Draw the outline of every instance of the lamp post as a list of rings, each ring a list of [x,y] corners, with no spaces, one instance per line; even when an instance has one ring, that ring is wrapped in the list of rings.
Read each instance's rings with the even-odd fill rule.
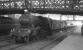
[[[73,19],[75,22],[75,15],[73,15]]]
[[[61,24],[62,20],[61,19],[62,19],[62,15],[60,15],[60,29],[61,27],[62,29]]]
[[[49,16],[48,14],[48,19],[50,27],[51,29],[51,25],[50,21]]]

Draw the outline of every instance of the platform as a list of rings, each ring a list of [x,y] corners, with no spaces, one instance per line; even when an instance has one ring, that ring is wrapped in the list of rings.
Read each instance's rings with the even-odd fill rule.
[[[56,46],[51,49],[52,50],[83,50],[83,36],[80,34],[75,34],[71,35],[65,39],[60,43]]]

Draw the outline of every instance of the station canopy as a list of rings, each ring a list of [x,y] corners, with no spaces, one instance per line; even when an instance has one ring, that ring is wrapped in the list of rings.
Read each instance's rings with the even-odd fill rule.
[[[18,13],[25,13],[23,11],[25,8],[25,0],[0,0],[0,14],[5,14]]]
[[[45,13],[43,14],[48,13],[54,13],[58,14],[56,13],[61,14],[67,14],[78,15],[76,14],[81,15],[83,14],[83,0],[0,0],[0,11],[7,10],[7,11],[14,10],[19,11],[17,10],[22,10],[27,9],[32,12],[37,13]]]
[[[75,14],[73,15],[78,14],[82,14],[83,12],[83,0],[26,0],[25,4],[26,2],[26,7],[30,10],[34,12],[45,13],[55,13],[68,14]]]
[[[25,0],[0,0],[0,9],[24,9],[25,7]]]

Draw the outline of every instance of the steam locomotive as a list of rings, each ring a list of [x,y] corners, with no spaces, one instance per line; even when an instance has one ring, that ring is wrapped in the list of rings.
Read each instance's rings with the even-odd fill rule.
[[[27,41],[25,42],[30,41],[35,38],[36,39],[46,38],[48,36],[52,35],[52,33],[51,26],[49,21],[52,21],[47,19],[49,18],[41,17],[43,16],[39,16],[27,15],[25,14],[21,16],[19,20],[19,24],[14,27],[11,31],[10,35],[11,35],[14,40],[15,38],[15,42],[25,41]]]

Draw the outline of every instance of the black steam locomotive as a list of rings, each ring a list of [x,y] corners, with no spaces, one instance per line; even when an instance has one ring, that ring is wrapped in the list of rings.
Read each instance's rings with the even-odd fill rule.
[[[22,15],[19,20],[19,24],[12,29],[11,31],[11,35],[13,39],[15,39],[16,42],[22,41],[26,41],[26,42],[31,40],[35,38],[36,39],[46,38],[48,36],[52,35],[52,33],[51,26],[49,21],[52,21],[47,19],[47,18],[40,16],[26,15]]]

